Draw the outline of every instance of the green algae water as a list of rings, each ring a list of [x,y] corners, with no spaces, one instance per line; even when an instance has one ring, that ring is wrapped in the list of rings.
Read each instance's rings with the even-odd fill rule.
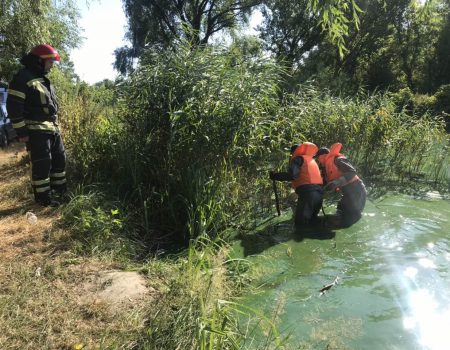
[[[251,263],[251,272],[255,285],[254,292],[241,298],[240,303],[253,310],[262,313],[276,324],[286,349],[450,349],[450,201],[442,199],[437,193],[429,193],[427,197],[420,199],[404,196],[391,196],[375,203],[367,202],[363,218],[351,228],[335,230],[317,229],[294,231],[289,213],[255,233],[247,234],[233,246],[236,256],[246,257]],[[261,322],[253,325],[257,334],[248,348],[265,349],[270,330]],[[320,292],[328,284],[328,290]],[[334,209],[326,208],[331,213]]]

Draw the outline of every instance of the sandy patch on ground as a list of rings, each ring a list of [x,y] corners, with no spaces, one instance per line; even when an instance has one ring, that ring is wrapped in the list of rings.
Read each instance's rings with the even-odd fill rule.
[[[100,271],[89,276],[83,286],[83,293],[80,298],[85,302],[103,302],[111,305],[113,308],[125,306],[130,303],[132,304],[149,296],[155,292],[155,290],[146,286],[145,278],[137,272],[130,272],[124,271],[112,270],[110,271]]]

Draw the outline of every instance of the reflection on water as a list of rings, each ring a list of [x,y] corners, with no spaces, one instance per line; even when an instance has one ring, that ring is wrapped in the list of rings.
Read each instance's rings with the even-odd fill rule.
[[[403,320],[403,324],[406,329],[414,333],[417,337],[420,344],[428,349],[439,350],[445,350],[449,349],[450,343],[450,334],[449,330],[450,322],[450,308],[448,304],[442,305],[436,300],[433,292],[427,289],[418,289],[409,291],[409,301],[410,313],[405,313]]]
[[[436,268],[436,266],[432,260],[425,258],[421,258],[418,260],[418,264],[425,268]]]
[[[448,296],[447,286],[448,282],[440,280],[433,272],[437,267],[433,260],[422,257],[417,260],[418,267],[410,266],[406,267],[401,278],[405,278],[403,284],[406,291],[406,306],[403,312],[403,325],[406,330],[414,334],[420,344],[427,349],[438,350],[449,349],[450,339],[450,332],[448,331],[450,323],[450,308],[447,301],[445,300]],[[426,246],[431,249],[436,246],[430,242]],[[434,284],[429,283],[430,275],[435,282]],[[420,272],[427,277],[422,279]],[[426,284],[431,286],[425,289]],[[426,269],[430,269],[427,274]],[[439,298],[443,300],[438,301]]]
[[[422,200],[399,196],[386,198],[379,204],[368,203],[364,217],[353,227],[337,231],[327,235],[320,234],[316,237],[313,230],[302,236],[296,235],[288,218],[242,239],[235,248],[252,261],[256,285],[261,286],[257,294],[245,296],[243,303],[267,315],[271,315],[279,297],[283,295],[282,310],[277,309],[277,323],[280,330],[288,332],[287,348],[322,349],[326,348],[343,349],[418,349],[442,350],[450,348],[450,269],[450,243],[448,233],[450,229],[450,202],[436,196],[431,200]],[[321,296],[319,291],[337,276],[340,281]],[[261,343],[255,340],[249,348],[257,349],[260,344],[264,344],[264,334],[260,334]]]

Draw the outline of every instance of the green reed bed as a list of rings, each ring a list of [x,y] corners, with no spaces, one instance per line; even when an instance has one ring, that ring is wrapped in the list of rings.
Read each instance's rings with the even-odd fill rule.
[[[140,349],[177,349],[181,348],[205,350],[210,349],[251,349],[252,337],[256,336],[255,330],[249,327],[250,323],[240,322],[244,319],[259,319],[269,333],[267,337],[267,349],[280,347],[281,342],[280,337],[272,321],[256,311],[235,302],[229,301],[241,288],[240,280],[246,269],[239,268],[241,261],[229,259],[226,253],[228,248],[224,242],[212,240],[205,236],[192,241],[188,249],[177,256],[168,257],[164,259],[150,261],[145,268],[150,279],[161,270],[156,265],[166,264],[171,266],[170,270],[164,271],[164,285],[161,289],[166,290],[154,305],[152,314],[148,318],[146,330],[141,336],[138,342]]]
[[[409,181],[425,184],[431,188],[448,187],[448,137],[441,122],[430,116],[417,116],[401,111],[391,98],[383,94],[346,97],[336,96],[310,85],[300,87],[298,93],[287,95],[280,90],[284,71],[272,62],[261,58],[248,58],[220,49],[193,50],[183,47],[176,52],[154,53],[149,51],[134,74],[119,86],[120,99],[115,101],[114,114],[106,114],[88,106],[91,97],[72,100],[76,117],[65,125],[69,151],[77,154],[72,159],[74,168],[83,170],[78,181],[87,188],[93,183],[109,198],[120,201],[120,228],[110,207],[95,200],[94,210],[86,207],[88,193],[81,193],[63,224],[82,233],[75,236],[81,249],[119,249],[109,238],[130,236],[125,252],[138,252],[139,259],[176,243],[185,247],[184,254],[164,261],[170,272],[165,276],[166,288],[155,312],[150,315],[146,333],[142,337],[142,348],[153,349],[199,348],[204,349],[230,349],[245,348],[251,341],[251,330],[239,329],[238,315],[244,313],[258,318],[268,326],[268,348],[277,348],[279,337],[268,320],[256,310],[245,310],[230,300],[251,283],[251,276],[242,279],[242,265],[229,262],[223,240],[228,234],[245,233],[275,215],[272,185],[268,178],[268,170],[286,167],[289,157],[288,151],[291,144],[310,140],[320,146],[329,146],[336,141],[344,144],[343,152],[350,158],[372,191],[388,183],[403,184]],[[283,199],[291,192],[288,186],[278,185]],[[149,272],[160,259],[154,259],[147,263]],[[106,237],[107,246],[101,245],[102,237]],[[130,258],[135,265],[143,262]],[[231,288],[237,282],[241,288]],[[289,205],[283,200],[283,208]]]
[[[342,150],[354,163],[363,177],[381,184],[385,180],[394,180],[400,183],[420,178],[424,181],[445,189],[449,179],[445,170],[449,163],[448,152],[449,139],[445,131],[443,121],[429,115],[412,116],[403,111],[396,113],[396,107],[390,98],[384,95],[366,96],[350,98],[335,97],[329,94],[316,91],[312,88],[305,88],[297,95],[288,97],[279,113],[276,124],[273,128],[292,141],[296,141],[296,135],[300,135],[298,142],[309,140],[320,146],[329,146],[335,142],[341,142],[344,146]]]
[[[448,137],[444,130],[443,122],[431,116],[412,116],[402,111],[388,95],[360,95],[349,97],[335,96],[326,91],[318,91],[310,85],[300,87],[297,94],[283,95],[279,88],[285,72],[272,62],[262,58],[248,58],[220,49],[191,50],[187,47],[174,52],[156,53],[148,52],[131,78],[119,86],[120,96],[112,115],[96,110],[101,104],[92,102],[96,107],[88,107],[96,94],[84,91],[72,104],[74,115],[67,124],[66,138],[75,169],[82,169],[83,182],[95,181],[107,186],[112,195],[128,203],[137,210],[140,218],[139,230],[144,237],[160,245],[175,241],[184,243],[203,234],[214,237],[239,224],[246,226],[246,221],[255,221],[255,216],[265,216],[270,210],[271,185],[267,178],[268,169],[285,167],[289,156],[287,150],[291,144],[310,140],[320,146],[329,146],[336,141],[344,144],[343,151],[354,163],[365,180],[378,182],[389,181],[403,182],[412,180],[435,185],[448,184],[447,166],[448,162]]]

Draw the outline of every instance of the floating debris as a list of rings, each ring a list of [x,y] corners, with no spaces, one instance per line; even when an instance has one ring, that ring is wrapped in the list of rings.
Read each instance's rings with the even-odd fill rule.
[[[291,258],[292,256],[292,251],[291,247],[288,247],[286,251],[287,256]]]
[[[339,277],[337,275],[334,280],[329,284],[325,285],[321,290],[320,288],[320,295],[322,295],[326,293],[326,291],[328,291],[332,287],[338,283],[338,281]]]
[[[439,192],[435,191],[430,191],[425,194],[425,198],[433,200],[439,200],[443,199],[443,197]]]

